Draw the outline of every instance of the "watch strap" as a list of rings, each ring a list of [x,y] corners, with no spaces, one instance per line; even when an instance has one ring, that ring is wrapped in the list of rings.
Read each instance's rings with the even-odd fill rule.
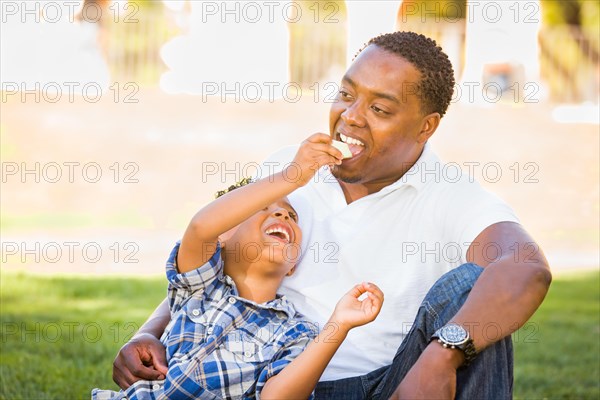
[[[439,329],[432,335],[431,340],[437,340],[445,348],[458,349],[462,351],[464,355],[464,359],[463,363],[460,368],[464,368],[469,366],[477,356],[477,352],[474,343],[467,330],[461,327],[467,334],[467,339],[464,343],[458,344],[449,343],[442,339],[440,332],[444,327]],[[452,323],[452,325],[457,325],[459,324]]]

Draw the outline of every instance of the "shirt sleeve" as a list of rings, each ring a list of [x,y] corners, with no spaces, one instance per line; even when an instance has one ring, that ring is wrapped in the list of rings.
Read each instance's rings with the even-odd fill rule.
[[[299,145],[293,145],[289,146],[286,146],[273,153],[264,160],[263,161],[260,166],[260,169],[255,177],[256,179],[260,179],[281,171],[282,170],[293,161],[294,157],[299,149]]]
[[[460,255],[456,257],[457,261],[454,266],[466,263],[466,254],[469,247],[475,240],[478,235],[491,225],[501,222],[520,222],[512,208],[499,197],[480,186],[478,182],[467,182],[463,181],[443,200],[447,207],[440,207],[439,210],[444,210],[443,214],[445,235],[445,242],[454,244],[460,251]],[[493,248],[488,251],[490,257],[495,258]]]
[[[177,267],[177,255],[181,242],[177,242],[170,255],[166,265],[166,275],[169,283],[168,288],[168,297],[171,314],[175,313],[184,305],[194,292],[202,291],[213,281],[223,274],[223,263],[221,255],[221,247],[219,242],[215,252],[207,262],[197,268],[185,273],[179,273]]]
[[[308,345],[317,335],[317,330],[313,325],[307,322],[299,322],[292,327],[285,335],[284,341],[286,342],[269,363],[264,367],[259,376],[256,387],[256,399],[260,400],[261,396],[261,392],[268,379],[276,375],[280,372],[296,358]],[[314,399],[314,393],[311,393],[310,400]]]

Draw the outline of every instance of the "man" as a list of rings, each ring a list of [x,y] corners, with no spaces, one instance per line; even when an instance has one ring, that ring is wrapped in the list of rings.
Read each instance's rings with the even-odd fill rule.
[[[525,323],[542,301],[552,280],[546,259],[507,205],[466,176],[451,180],[435,172],[443,169],[427,142],[434,133],[451,100],[454,82],[450,61],[433,40],[410,32],[398,32],[373,38],[354,60],[341,82],[340,92],[330,111],[330,136],[348,143],[353,156],[327,171],[321,170],[314,181],[288,197],[300,215],[307,250],[294,276],[284,282],[283,291],[301,312],[321,326],[342,291],[355,281],[372,281],[380,286],[387,300],[377,320],[349,335],[327,368],[315,392],[317,399],[458,398],[510,398],[512,394],[512,347],[509,335]],[[141,378],[159,378],[164,368],[164,351],[156,342],[169,319],[162,304],[132,340],[123,347],[115,361],[113,378],[122,388]],[[283,150],[270,160],[279,164],[291,160],[294,151]]]

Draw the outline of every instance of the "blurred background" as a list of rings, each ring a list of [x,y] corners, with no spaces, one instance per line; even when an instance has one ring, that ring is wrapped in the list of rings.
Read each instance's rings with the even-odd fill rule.
[[[0,69],[1,97],[0,129],[2,173],[0,200],[2,321],[0,398],[50,398],[87,397],[87,388],[110,385],[111,358],[164,295],[163,262],[194,212],[213,198],[214,192],[258,171],[258,163],[282,146],[298,143],[313,132],[328,132],[328,110],[345,70],[358,50],[373,36],[396,30],[411,30],[434,38],[452,59],[457,84],[453,101],[431,143],[437,153],[507,201],[545,252],[556,275],[568,282],[553,284],[564,296],[547,302],[556,305],[520,335],[521,342],[535,338],[537,346],[516,347],[524,357],[516,371],[516,395],[525,398],[599,396],[599,198],[600,2],[587,0],[533,1],[263,1],[1,1]],[[534,366],[541,363],[543,322],[572,333],[568,342],[585,350],[574,359],[545,360],[564,381],[545,370],[537,376]],[[439,179],[453,179],[455,171],[438,171]],[[551,346],[566,346],[562,332]]]

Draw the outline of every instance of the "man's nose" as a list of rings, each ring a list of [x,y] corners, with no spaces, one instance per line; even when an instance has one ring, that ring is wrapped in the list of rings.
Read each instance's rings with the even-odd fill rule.
[[[358,102],[354,102],[345,109],[341,116],[342,121],[347,125],[352,126],[363,127],[365,123],[364,114],[362,108]]]

